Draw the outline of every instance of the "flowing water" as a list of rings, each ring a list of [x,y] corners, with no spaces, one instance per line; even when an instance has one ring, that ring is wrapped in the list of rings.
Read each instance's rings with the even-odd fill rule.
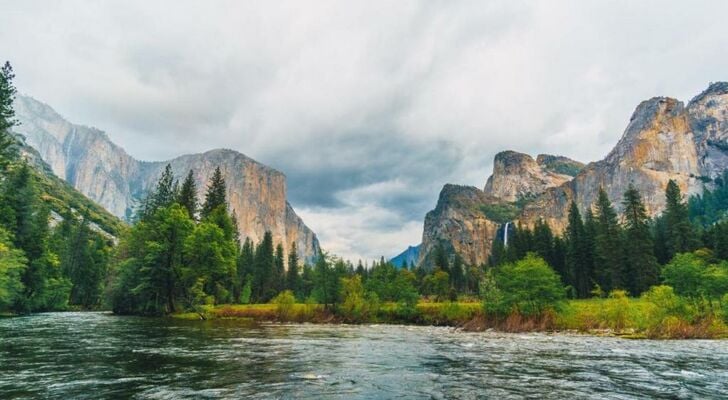
[[[637,341],[574,335],[467,333],[447,328],[378,325],[362,326],[322,325],[245,325],[238,321],[213,321],[203,322],[133,317],[119,317],[103,313],[52,313],[0,320],[0,398],[139,398],[162,399],[193,398],[339,398],[343,399],[412,398],[567,398],[620,399],[641,398],[690,399],[728,398],[728,341]]]

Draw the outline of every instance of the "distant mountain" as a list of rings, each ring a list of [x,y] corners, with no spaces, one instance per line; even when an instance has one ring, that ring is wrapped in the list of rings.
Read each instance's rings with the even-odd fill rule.
[[[410,265],[414,265],[418,262],[420,250],[420,245],[415,246],[410,246],[404,251],[398,255],[390,259],[390,261],[394,266],[399,267],[409,267]]]
[[[224,149],[213,150],[200,154],[185,155],[165,162],[147,162],[139,161],[130,156],[101,130],[69,123],[49,106],[26,96],[18,96],[15,103],[16,115],[21,124],[16,130],[26,137],[27,143],[36,149],[55,174],[120,218],[129,219],[135,207],[145,194],[156,182],[166,164],[170,163],[177,178],[183,179],[189,170],[193,170],[199,189],[199,199],[203,199],[208,180],[216,167],[220,167],[227,184],[227,196],[230,206],[238,221],[241,237],[247,237],[256,242],[261,240],[266,230],[271,231],[274,241],[283,244],[287,252],[292,242],[296,242],[299,255],[302,259],[312,260],[321,253],[317,237],[305,224],[287,201],[285,175],[236,151]]]
[[[648,212],[652,216],[662,213],[665,206],[665,189],[669,180],[675,180],[684,195],[701,193],[704,185],[708,185],[728,167],[728,83],[720,82],[711,85],[687,104],[669,97],[656,97],[643,102],[636,108],[622,137],[611,152],[602,160],[585,165],[564,157],[541,155],[535,160],[528,155],[506,150],[495,156],[493,172],[483,190],[473,187],[447,184],[442,189],[435,209],[426,214],[419,264],[431,265],[431,253],[439,243],[448,251],[459,253],[468,263],[479,265],[487,261],[493,241],[507,222],[532,226],[541,218],[556,232],[561,233],[566,228],[569,203],[574,200],[583,212],[593,205],[600,187],[604,188],[616,209],[620,212],[622,195],[631,184],[639,189]]]

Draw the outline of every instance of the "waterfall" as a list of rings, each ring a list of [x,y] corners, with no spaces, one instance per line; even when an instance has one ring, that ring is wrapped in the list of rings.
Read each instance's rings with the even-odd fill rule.
[[[504,241],[504,247],[507,247],[508,243],[508,230],[510,222],[506,222],[504,229],[504,238],[503,243]]]

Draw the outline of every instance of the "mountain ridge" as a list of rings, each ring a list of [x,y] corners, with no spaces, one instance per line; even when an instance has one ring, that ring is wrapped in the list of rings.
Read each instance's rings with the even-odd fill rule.
[[[287,199],[286,178],[284,174],[241,153],[231,149],[212,149],[201,153],[185,154],[166,161],[149,161],[137,160],[110,139],[107,133],[97,128],[70,123],[50,106],[28,96],[18,95],[15,102],[16,115],[21,124],[15,130],[25,136],[28,144],[35,148],[56,175],[120,218],[130,220],[137,204],[157,180],[165,166],[169,163],[176,177],[181,180],[192,169],[198,188],[198,198],[202,201],[208,180],[215,168],[219,166],[227,183],[227,197],[231,209],[238,221],[241,238],[247,237],[256,242],[261,240],[265,231],[270,230],[276,243],[282,243],[286,252],[294,241],[301,259],[312,261],[322,252],[317,237],[296,213]]]
[[[575,201],[582,212],[591,207],[600,187],[604,188],[617,211],[621,211],[621,196],[629,185],[635,185],[640,191],[650,217],[659,214],[665,208],[664,191],[669,180],[675,180],[684,195],[700,194],[705,182],[718,177],[728,166],[728,82],[715,82],[686,104],[671,97],[658,96],[641,102],[635,109],[620,139],[603,159],[583,165],[575,176],[548,177],[531,156],[513,151],[499,152],[495,157],[493,173],[489,178],[484,189],[447,184],[442,189],[436,207],[426,215],[419,264],[430,265],[430,254],[437,245],[442,245],[446,250],[459,253],[469,263],[479,265],[486,262],[500,225],[507,221],[530,226],[543,219],[556,233],[562,233],[566,226],[569,202]]]

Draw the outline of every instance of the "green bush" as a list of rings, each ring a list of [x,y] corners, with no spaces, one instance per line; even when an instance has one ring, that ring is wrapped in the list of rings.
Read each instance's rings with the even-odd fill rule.
[[[276,305],[276,313],[280,321],[285,321],[290,319],[295,302],[295,297],[292,291],[287,290],[280,293],[275,297],[271,301],[271,303]]]
[[[609,295],[607,300],[606,300],[603,312],[603,320],[607,323],[608,327],[617,332],[623,331],[627,326],[630,319],[630,303],[626,290],[613,290]]]
[[[525,258],[515,263],[502,266],[495,274],[495,286],[490,283],[483,283],[486,287],[485,295],[492,298],[485,302],[486,312],[502,314],[513,311],[527,317],[541,315],[548,310],[557,310],[565,298],[565,290],[557,273],[541,258],[530,252]]]
[[[338,310],[340,314],[346,321],[351,322],[358,323],[370,320],[377,312],[379,308],[379,299],[376,293],[371,292],[365,293],[359,274],[349,278],[342,278],[341,291],[341,296],[344,300]]]

